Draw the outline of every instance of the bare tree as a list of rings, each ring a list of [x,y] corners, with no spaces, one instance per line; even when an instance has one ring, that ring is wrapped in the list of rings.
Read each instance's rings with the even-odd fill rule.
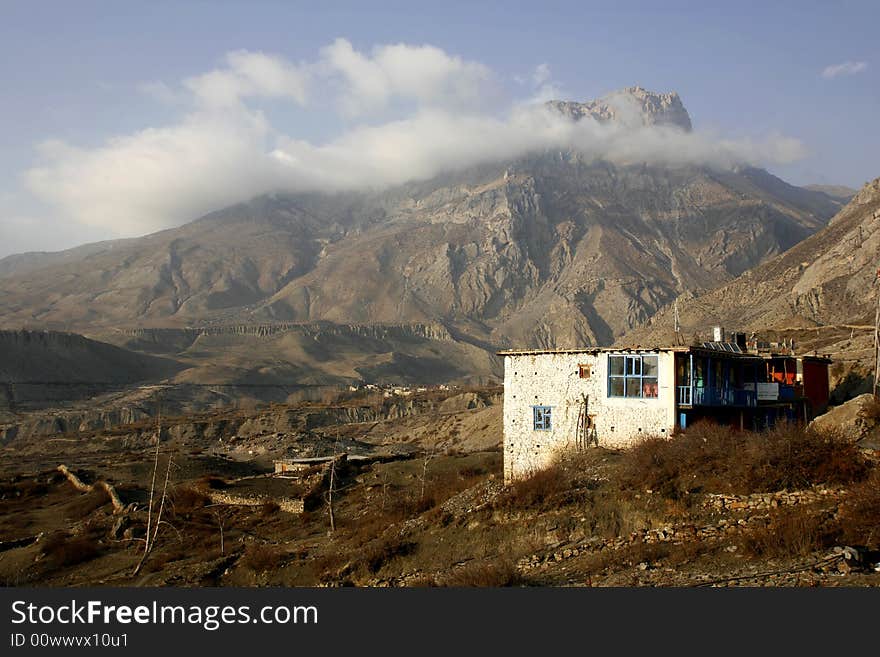
[[[421,486],[420,500],[424,499],[426,490],[427,474],[429,463],[435,457],[438,444],[436,436],[430,443],[430,449],[426,449],[423,454],[422,463]]]
[[[217,520],[220,534],[220,543],[221,555],[225,555],[225,526],[227,518],[227,506],[218,506],[214,511],[214,515]]]
[[[133,572],[132,576],[138,575],[153,549],[157,538],[162,519],[167,493],[173,459],[169,453],[159,508],[156,517],[155,523],[153,523],[153,512],[157,474],[159,466],[159,458],[161,446],[161,414],[157,412],[156,446],[147,513],[147,525],[145,535],[145,542],[143,555]]]

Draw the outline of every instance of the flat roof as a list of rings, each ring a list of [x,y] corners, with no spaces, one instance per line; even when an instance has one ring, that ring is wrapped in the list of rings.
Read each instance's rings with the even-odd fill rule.
[[[642,352],[686,352],[691,348],[682,346],[666,347],[649,347],[633,346],[631,347],[597,347],[574,349],[546,349],[524,350],[508,350],[500,351],[495,355],[504,356],[520,356],[554,354],[578,354],[582,353],[586,354],[609,353]]]
[[[525,356],[579,354],[624,353],[658,353],[662,352],[681,353],[698,353],[707,355],[717,358],[731,358],[753,360],[763,360],[762,356],[746,352],[738,352],[722,351],[702,346],[689,346],[645,347],[641,346],[619,347],[597,347],[574,349],[545,349],[523,350],[510,350],[500,351],[495,355],[504,356]]]

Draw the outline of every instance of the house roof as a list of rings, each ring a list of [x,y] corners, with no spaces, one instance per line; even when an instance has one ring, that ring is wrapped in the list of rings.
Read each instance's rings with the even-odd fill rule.
[[[521,356],[555,354],[575,354],[624,353],[633,352],[637,353],[676,352],[686,353],[691,348],[682,346],[660,347],[652,347],[633,346],[629,347],[596,347],[576,349],[547,349],[525,350],[508,350],[496,352],[500,356]]]

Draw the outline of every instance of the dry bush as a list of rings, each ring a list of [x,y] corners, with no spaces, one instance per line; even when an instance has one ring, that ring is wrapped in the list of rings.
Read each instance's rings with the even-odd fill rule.
[[[500,508],[545,508],[556,498],[566,493],[570,488],[570,480],[564,467],[561,462],[555,462],[551,466],[533,473],[529,477],[515,481],[496,499],[496,506]]]
[[[264,518],[272,516],[277,514],[280,510],[280,505],[276,502],[270,500],[263,503],[260,507],[260,516]]]
[[[26,479],[21,481],[14,481],[10,483],[4,483],[0,484],[0,498],[4,499],[29,498],[41,496],[49,493],[49,487],[46,483],[33,479]]]
[[[335,551],[330,553],[318,556],[310,562],[310,568],[316,580],[323,583],[330,583],[338,580],[343,577],[348,575],[350,571],[350,563],[348,555]]]
[[[526,585],[526,582],[517,570],[514,564],[509,561],[503,560],[496,562],[479,561],[471,562],[454,570],[441,580],[442,587],[489,587],[494,588]]]
[[[89,515],[106,504],[110,502],[109,494],[102,488],[96,488],[86,493],[80,493],[77,491],[74,498],[66,506],[66,510],[69,516],[75,518],[83,518]]]
[[[840,506],[839,518],[840,534],[841,541],[850,545],[865,547],[874,550],[880,549],[880,472],[875,471],[869,479],[853,487]]]
[[[262,544],[251,544],[245,551],[239,562],[241,566],[255,572],[262,572],[277,569],[283,562],[284,553],[277,548]]]
[[[92,560],[100,554],[100,548],[95,540],[87,536],[70,537],[66,532],[55,532],[43,541],[41,548],[44,558],[55,568],[70,566]]]
[[[204,493],[194,488],[187,486],[176,486],[170,494],[171,507],[175,515],[181,515],[191,513],[200,509],[206,506],[210,503],[210,498]]]
[[[670,499],[678,499],[689,493],[714,492],[743,494],[805,488],[817,484],[848,484],[863,479],[868,471],[867,464],[855,446],[832,433],[803,428],[792,424],[782,424],[766,432],[742,432],[729,428],[706,423],[697,423],[684,432],[671,438],[646,438],[623,456],[619,481],[624,488],[651,489]]]
[[[200,485],[201,485],[212,490],[223,490],[229,488],[231,485],[225,479],[218,475],[210,474],[202,477],[198,480]]]
[[[815,430],[788,423],[784,423],[767,432],[750,434],[748,467],[742,482],[748,492],[766,492],[785,489],[801,489],[817,484],[839,485],[852,483],[864,479],[868,473],[868,465],[856,445],[833,432]]]
[[[565,505],[582,503],[589,498],[590,494],[597,486],[594,474],[597,457],[607,453],[606,451],[582,453],[576,452],[559,455],[548,467],[534,472],[527,478],[514,480],[494,502],[495,509],[531,509],[548,510]]]
[[[875,424],[880,423],[880,398],[875,396],[860,408],[858,414],[859,418],[866,421],[871,424]]]
[[[158,551],[152,553],[150,558],[146,563],[144,570],[147,572],[161,572],[170,563],[188,558],[188,557],[193,556],[191,548],[179,546],[177,547]]]
[[[362,559],[361,563],[366,567],[367,571],[374,574],[379,572],[381,568],[396,558],[407,556],[413,553],[417,547],[417,544],[410,541],[403,540],[398,536],[391,536],[389,537],[381,538],[367,545],[362,554]]]
[[[589,576],[598,574],[605,570],[617,571],[631,568],[642,562],[658,562],[668,557],[683,546],[676,546],[669,543],[653,543],[637,542],[617,550],[608,549],[589,555],[583,562],[583,573]],[[679,557],[679,563],[684,563],[683,558]]]
[[[788,558],[806,556],[815,551],[824,549],[835,544],[836,532],[826,513],[814,506],[806,505],[799,505],[794,507],[778,510],[770,516],[769,522],[764,526],[753,528],[743,533],[739,544],[745,554],[752,557]]]

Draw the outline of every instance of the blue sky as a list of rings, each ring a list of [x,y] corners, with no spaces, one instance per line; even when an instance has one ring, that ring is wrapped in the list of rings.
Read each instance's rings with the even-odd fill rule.
[[[698,132],[718,142],[736,141],[738,151],[796,185],[817,182],[858,186],[880,174],[880,134],[876,129],[880,106],[880,41],[876,37],[879,3],[695,3],[488,2],[484,3],[108,2],[27,2],[0,3],[0,242],[0,256],[23,250],[53,250],[92,240],[140,234],[195,218],[197,214],[272,186],[338,187],[394,183],[400,176],[363,177],[397,154],[375,146],[379,140],[408,147],[419,140],[419,129],[461,131],[451,116],[502,117],[529,99],[548,94],[584,101],[635,83],[656,91],[679,91]],[[239,85],[227,101],[208,100],[199,80],[214,71]],[[399,164],[428,176],[432,170],[426,159],[460,156],[437,145]],[[438,94],[418,85],[417,56],[424,55]],[[359,70],[380,71],[385,87],[363,86],[356,77]],[[293,184],[282,178],[302,176],[303,167],[327,174]],[[488,131],[504,143],[511,127],[491,124]],[[466,126],[478,136],[486,127],[475,118]],[[170,171],[179,151],[186,172]],[[779,138],[798,142],[780,155]],[[209,164],[225,159],[231,164],[219,172]],[[369,153],[365,162],[353,162],[353,151]],[[271,167],[261,160],[268,152],[276,156]],[[329,171],[342,171],[339,181],[327,178]],[[718,150],[704,141],[696,151]],[[280,173],[276,165],[279,158],[290,167]],[[411,49],[381,50],[398,43]]]

